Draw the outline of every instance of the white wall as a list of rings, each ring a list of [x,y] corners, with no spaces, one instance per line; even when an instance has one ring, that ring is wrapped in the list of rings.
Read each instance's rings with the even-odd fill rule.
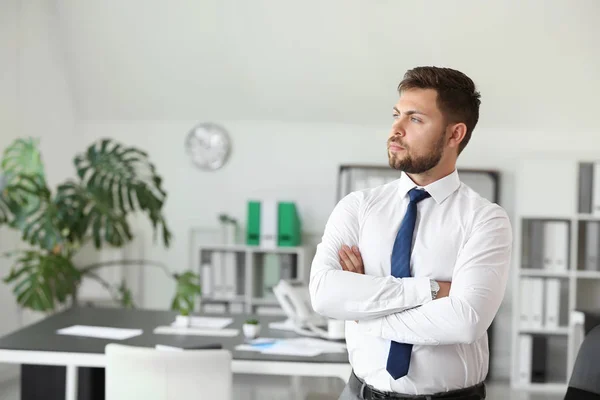
[[[75,117],[71,93],[67,82],[60,43],[56,35],[55,14],[49,3],[39,2],[21,2],[17,0],[3,0],[0,6],[0,146],[2,150],[17,137],[32,136],[42,139],[40,145],[49,183],[52,187],[59,181],[72,174],[70,163],[70,158],[82,137],[75,133]],[[0,336],[17,329],[21,325],[29,322],[36,316],[19,312],[13,295],[8,286],[0,281]],[[19,235],[5,227],[0,230],[0,252],[22,247]],[[0,364],[0,381],[14,375],[16,369]],[[0,276],[4,277],[8,273],[10,265],[7,259],[0,257]]]

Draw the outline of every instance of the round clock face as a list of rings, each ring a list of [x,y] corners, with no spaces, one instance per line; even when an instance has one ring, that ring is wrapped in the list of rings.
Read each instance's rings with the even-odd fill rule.
[[[220,168],[226,163],[231,151],[231,141],[227,132],[224,128],[216,124],[210,123],[203,123],[196,126],[188,133],[185,144],[187,151],[195,165],[204,170],[215,170]]]

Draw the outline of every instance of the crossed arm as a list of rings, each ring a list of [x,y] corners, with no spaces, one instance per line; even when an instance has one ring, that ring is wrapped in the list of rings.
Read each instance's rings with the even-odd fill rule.
[[[347,320],[358,320],[360,329],[369,334],[404,343],[437,345],[442,344],[471,343],[479,339],[490,325],[501,303],[507,283],[511,252],[512,232],[507,216],[501,208],[492,205],[488,213],[473,228],[471,235],[459,255],[454,269],[449,296],[431,301],[430,283],[428,278],[402,278],[369,276],[356,269],[353,261],[351,267],[343,256],[347,249],[340,253],[344,245],[356,246],[358,242],[358,218],[360,199],[356,193],[343,199],[336,207],[328,222],[311,269],[310,290],[313,306],[318,313],[333,318]],[[360,253],[354,253],[357,261]]]

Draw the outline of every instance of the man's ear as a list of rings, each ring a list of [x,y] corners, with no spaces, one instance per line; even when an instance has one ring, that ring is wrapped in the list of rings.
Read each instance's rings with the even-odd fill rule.
[[[448,144],[451,148],[455,148],[458,150],[460,144],[463,140],[467,132],[467,128],[465,124],[461,122],[461,123],[452,124],[448,127],[449,131]]]

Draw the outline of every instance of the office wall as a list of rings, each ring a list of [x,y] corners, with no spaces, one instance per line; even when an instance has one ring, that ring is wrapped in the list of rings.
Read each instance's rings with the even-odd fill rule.
[[[75,132],[75,120],[73,102],[66,77],[60,46],[55,27],[55,14],[49,2],[22,2],[15,0],[3,0],[0,6],[0,149],[4,149],[15,138],[23,136],[32,136],[40,138],[49,183],[53,185],[60,180],[70,175],[69,157],[81,138]],[[0,336],[12,331],[22,325],[41,317],[37,314],[20,312],[9,288],[0,281]],[[0,231],[0,252],[23,247],[18,234],[3,227]],[[12,376],[16,373],[16,369],[0,364],[0,381]],[[7,259],[0,257],[0,276],[4,277],[8,273],[10,265]]]

